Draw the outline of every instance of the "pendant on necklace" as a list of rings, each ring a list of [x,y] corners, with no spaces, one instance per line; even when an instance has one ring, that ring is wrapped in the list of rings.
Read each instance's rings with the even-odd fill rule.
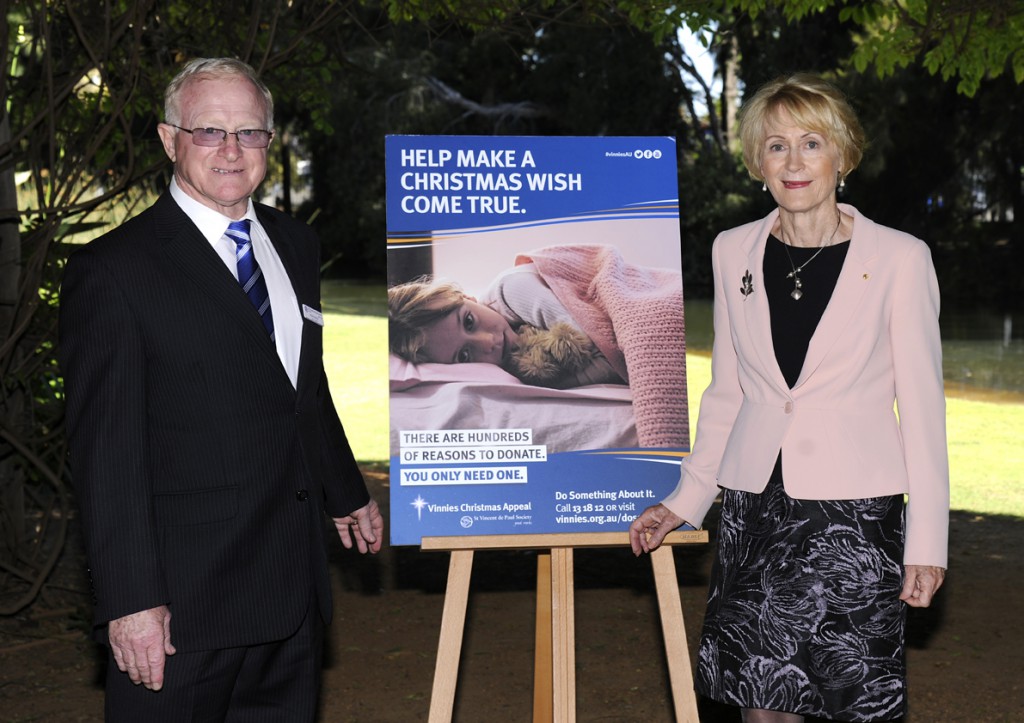
[[[781,241],[792,270],[787,274],[787,278],[792,278],[794,282],[794,288],[790,294],[791,298],[796,301],[800,300],[803,296],[802,285],[799,275],[803,268],[812,262],[826,247],[831,245],[842,223],[842,215],[837,211],[837,224],[827,242],[823,240],[814,254],[800,265],[796,266],[793,262],[785,236],[780,227],[780,241]]]

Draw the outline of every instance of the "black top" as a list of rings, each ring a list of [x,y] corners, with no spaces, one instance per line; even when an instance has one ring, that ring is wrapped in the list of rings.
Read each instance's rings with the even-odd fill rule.
[[[791,297],[795,282],[786,275],[815,255],[819,248],[787,247],[776,236],[770,235],[766,246],[763,264],[764,284],[769,304],[772,336],[776,359],[787,382],[791,389],[799,377],[811,338],[831,297],[849,248],[849,241],[822,248],[816,258],[808,263],[799,274],[803,295],[798,301]]]
[[[788,385],[791,389],[799,378],[811,338],[828,304],[836,284],[850,245],[848,241],[822,248],[821,253],[800,272],[802,297],[797,301],[790,295],[794,289],[793,279],[786,277],[794,268],[806,262],[817,252],[819,248],[788,247],[774,235],[770,235],[766,246],[763,263],[764,285],[769,304],[772,336],[776,359]],[[770,479],[770,484],[782,484],[781,449]]]

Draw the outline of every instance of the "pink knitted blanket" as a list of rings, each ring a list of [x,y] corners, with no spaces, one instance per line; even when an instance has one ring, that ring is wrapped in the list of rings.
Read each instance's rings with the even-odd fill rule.
[[[533,262],[544,280],[583,330],[593,341],[620,375],[628,380],[632,394],[639,444],[645,447],[688,447],[688,419],[685,377],[685,338],[681,274],[667,269],[642,267],[627,263],[615,247],[604,245],[569,245],[548,247],[516,257],[516,265]]]

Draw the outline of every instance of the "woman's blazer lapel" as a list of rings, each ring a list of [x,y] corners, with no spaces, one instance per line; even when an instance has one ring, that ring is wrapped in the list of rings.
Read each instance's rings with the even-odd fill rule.
[[[830,301],[811,339],[800,376],[792,390],[794,394],[809,381],[837,340],[844,332],[857,312],[868,286],[865,282],[870,276],[878,249],[877,226],[848,205],[840,203],[840,209],[854,217],[854,227],[849,249]],[[759,223],[752,226],[750,234],[742,241],[741,251],[746,257],[747,269],[752,277],[754,291],[742,302],[746,329],[765,377],[786,394],[791,393],[776,360],[771,330],[770,310],[764,289],[763,262],[767,239],[778,216],[777,208]]]
[[[811,339],[800,375],[792,391],[796,392],[807,383],[855,317],[864,298],[873,265],[877,258],[878,245],[877,226],[862,216],[851,206],[841,204],[839,208],[854,217],[853,233],[847,255],[831,298]]]
[[[764,378],[780,391],[788,395],[789,389],[775,356],[771,326],[770,311],[764,283],[763,262],[766,244],[772,228],[779,213],[777,208],[759,223],[751,225],[749,235],[742,240],[740,251],[746,258],[746,271],[752,275],[753,293],[748,294],[742,303],[747,334],[754,350]]]

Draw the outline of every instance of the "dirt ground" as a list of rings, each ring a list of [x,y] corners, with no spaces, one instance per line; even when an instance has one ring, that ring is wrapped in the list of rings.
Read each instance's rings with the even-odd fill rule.
[[[1024,548],[1024,519],[952,513],[950,574],[934,608],[911,611],[908,657],[911,711],[904,723],[943,721],[985,722],[1024,721],[1024,647],[1021,552]],[[447,574],[448,554],[387,547],[375,558],[359,558],[336,545],[334,556],[336,617],[328,632],[320,720],[324,722],[406,723],[427,720]],[[634,559],[627,549],[592,549],[575,551],[576,655],[576,708],[578,721],[672,721],[672,708],[650,561]],[[103,651],[85,638],[88,605],[79,536],[73,528],[67,551],[41,602],[22,615],[0,619],[0,721],[102,721]],[[494,551],[476,553],[454,715],[456,721],[529,721],[532,715],[536,553],[529,551]],[[699,634],[712,550],[706,545],[676,547],[674,552],[692,656]],[[701,701],[702,722],[739,722],[736,712]],[[367,472],[372,492],[387,510],[387,478],[382,472]],[[707,521],[714,541],[715,513]]]

